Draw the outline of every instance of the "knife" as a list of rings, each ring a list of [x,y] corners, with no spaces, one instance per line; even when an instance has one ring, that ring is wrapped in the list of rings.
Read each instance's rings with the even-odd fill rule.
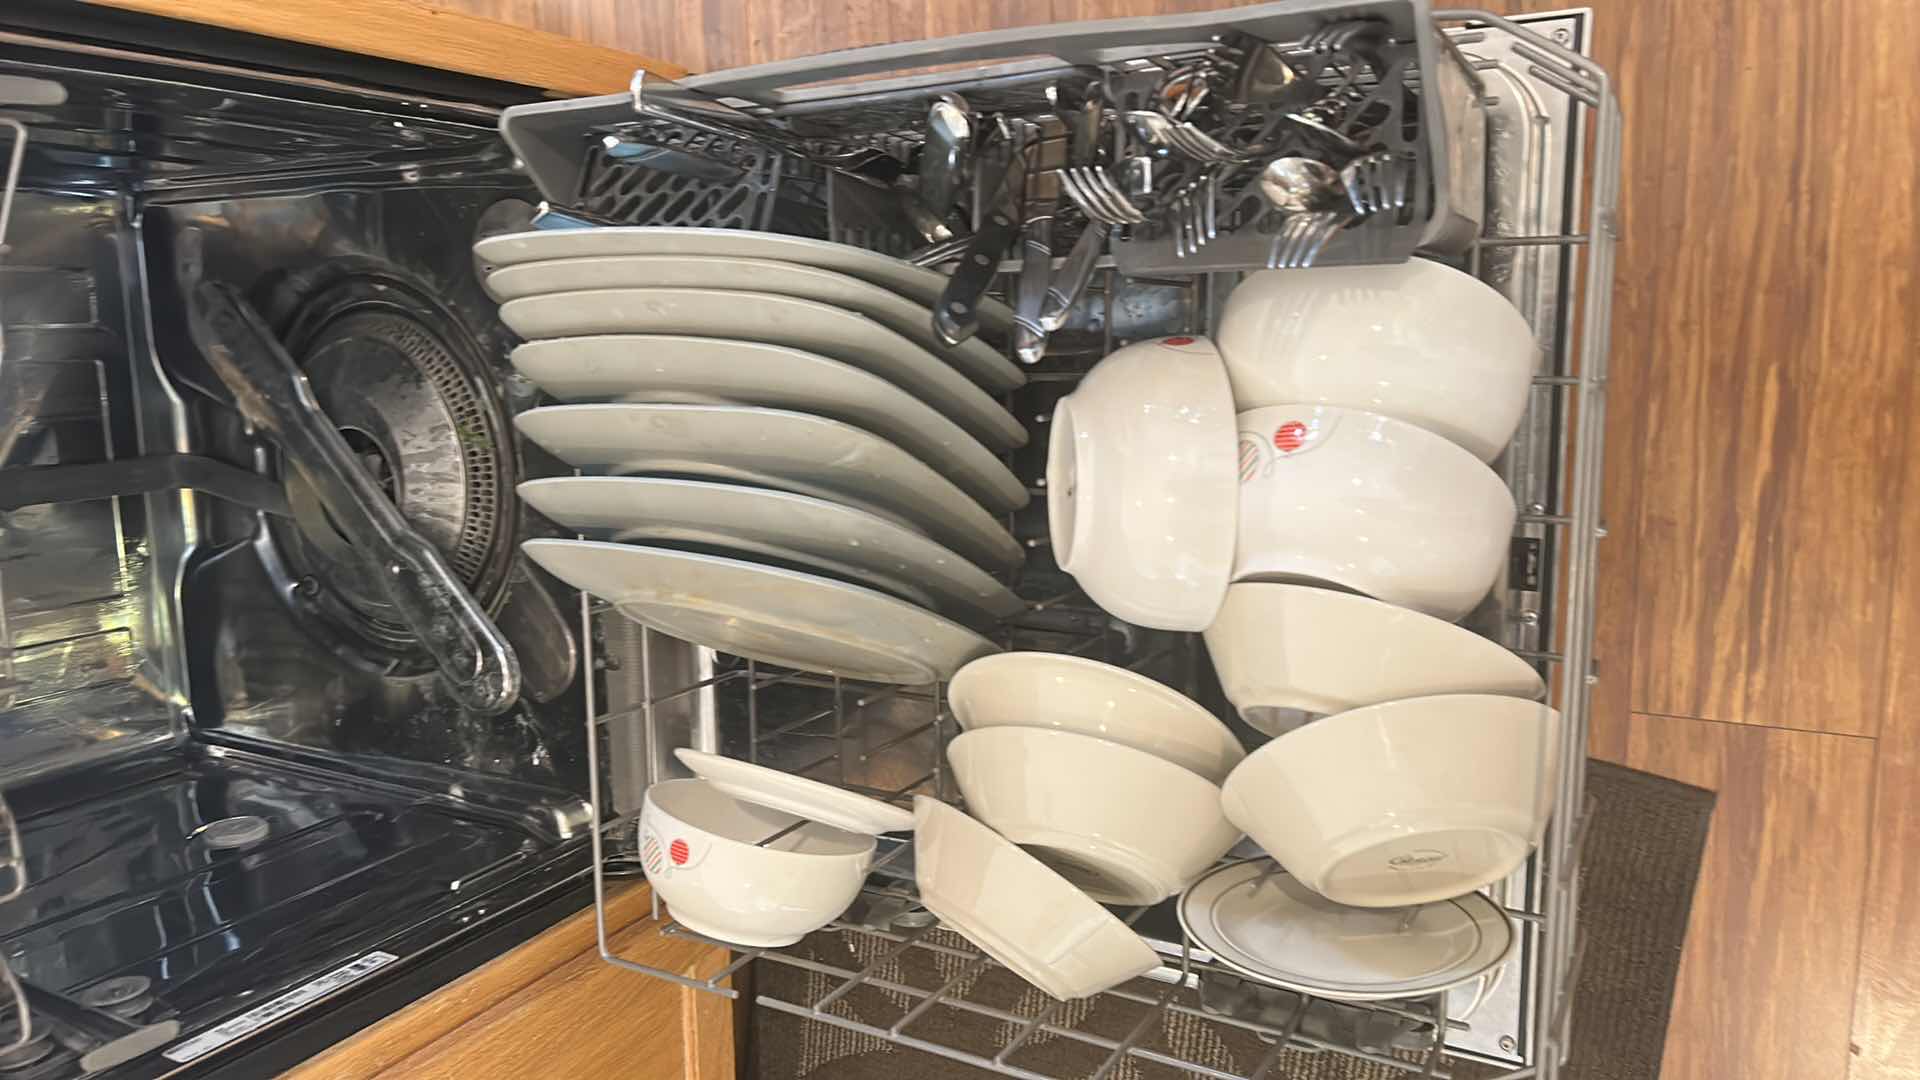
[[[989,149],[1005,147],[1007,163],[992,184],[983,220],[961,257],[959,265],[947,284],[933,313],[933,328],[941,340],[951,347],[973,337],[978,328],[977,309],[996,273],[999,262],[1019,233],[1026,172],[1024,132],[1016,130],[1000,118],[989,140]]]

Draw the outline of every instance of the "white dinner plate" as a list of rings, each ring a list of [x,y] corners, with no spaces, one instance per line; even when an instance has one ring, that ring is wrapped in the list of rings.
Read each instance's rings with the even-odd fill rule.
[[[527,296],[594,289],[669,288],[749,289],[831,304],[870,318],[943,358],[987,390],[1001,392],[1024,386],[1027,379],[1017,366],[976,336],[950,348],[934,334],[930,310],[890,290],[842,273],[791,262],[706,256],[635,255],[545,260],[499,268],[486,278],[486,290],[500,303]]]
[[[1477,978],[1505,961],[1516,939],[1511,922],[1497,905],[1479,892],[1420,906],[1417,910],[1346,907],[1326,899],[1293,878],[1269,858],[1224,865],[1196,881],[1178,900],[1178,918],[1191,939],[1226,966],[1300,992],[1341,1000],[1384,1000],[1434,994]]]
[[[839,272],[893,291],[930,310],[938,304],[949,280],[944,274],[862,248],[815,239],[732,229],[665,227],[606,227],[602,228],[535,230],[489,237],[476,243],[473,251],[484,265],[496,267],[550,259],[634,255],[700,255],[734,259],[770,259],[802,264]],[[1013,310],[995,300],[983,298],[976,313],[983,330],[1003,338],[1013,328]]]
[[[798,565],[881,589],[936,609],[956,608],[998,619],[1020,613],[1026,605],[1003,584],[953,552],[917,532],[873,514],[835,502],[759,487],[654,477],[561,476],[522,482],[517,491],[534,509],[559,524],[596,538],[625,542],[689,544],[734,550]]]
[[[686,748],[674,750],[680,761],[696,774],[734,798],[856,833],[876,834],[913,829],[913,813],[837,787],[764,766]]]
[[[610,401],[754,405],[814,413],[858,426],[888,439],[934,467],[991,510],[1012,511],[1030,500],[1026,487],[989,449],[935,410],[897,386],[858,368],[798,349],[747,341],[682,336],[612,335],[533,341],[512,350],[514,368],[555,397],[565,401]]]
[[[924,796],[915,796],[915,882],[927,910],[1025,980],[1059,1000],[1079,999],[1108,989],[1160,967],[1159,956],[1130,927],[1038,859],[958,809]]]
[[[888,441],[854,426],[805,413],[738,406],[651,404],[552,405],[516,414],[515,425],[528,438],[572,465],[627,474],[679,476],[763,486],[853,505],[913,526],[977,563],[997,568],[1020,565],[1025,550],[991,514],[928,466]]]
[[[908,391],[996,449],[1012,449],[1025,444],[1029,435],[1016,418],[975,384],[930,353],[874,321],[834,306],[774,294],[706,289],[607,289],[533,296],[508,302],[500,307],[500,319],[523,338],[538,339],[613,334],[680,334],[754,341],[802,349],[859,367]]]
[[[597,541],[536,539],[524,542],[521,549],[539,565],[569,585],[610,602],[631,619],[697,645],[790,668],[875,682],[920,685],[947,679],[969,660],[998,649],[975,632],[916,606],[875,591],[813,575],[709,555]]]
[[[1246,754],[1230,730],[1211,713],[1181,693],[1146,676],[1088,658],[1045,652],[1012,652],[984,658],[968,665],[953,679],[947,693],[959,726],[968,731],[997,726],[1045,727],[1079,733],[1140,750],[1220,784]]]

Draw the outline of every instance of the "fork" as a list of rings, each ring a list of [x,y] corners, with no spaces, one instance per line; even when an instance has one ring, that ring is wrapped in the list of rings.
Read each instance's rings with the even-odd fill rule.
[[[1146,215],[1128,197],[1105,169],[1097,165],[1068,166],[1058,170],[1061,188],[1078,209],[1090,219],[1110,225],[1137,224],[1147,220]]]
[[[1157,112],[1133,109],[1124,115],[1144,141],[1153,145],[1171,148],[1196,161],[1220,163],[1239,160],[1243,154],[1223,144],[1191,123],[1176,122]]]
[[[1409,197],[1410,171],[1405,161],[1393,153],[1383,151],[1364,155],[1350,162],[1339,171],[1340,179],[1355,213],[1361,216],[1400,210],[1406,206]]]
[[[1387,28],[1385,23],[1372,19],[1354,19],[1331,23],[1316,29],[1303,38],[1300,44],[1306,50],[1322,54],[1329,54],[1353,51],[1354,42],[1359,42],[1363,49],[1373,50],[1385,41]]]
[[[1217,210],[1219,175],[1217,171],[1210,171],[1186,186],[1174,197],[1170,206],[1177,258],[1188,258],[1218,236]]]
[[[1268,268],[1305,268],[1311,266],[1332,236],[1354,219],[1351,214],[1335,211],[1312,211],[1288,216],[1277,233],[1267,261]]]

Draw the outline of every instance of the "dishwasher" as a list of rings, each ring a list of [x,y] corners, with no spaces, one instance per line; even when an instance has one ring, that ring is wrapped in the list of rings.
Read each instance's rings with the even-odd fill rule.
[[[1387,1074],[1557,1076],[1573,1016],[1585,738],[1621,118],[1606,73],[1585,57],[1593,20],[1585,10],[1517,17],[1398,4],[1291,0],[1230,11],[1042,27],[838,53],[684,79],[678,106],[639,108],[640,94],[539,102],[526,89],[211,33],[188,55],[141,47],[140,27],[24,14],[0,20],[0,126],[11,155],[0,213],[0,950],[0,1077],[150,1076],[213,1072],[343,1002],[387,1010],[406,1000],[400,972],[502,950],[570,904],[603,905],[614,882],[643,875],[637,821],[648,784],[687,775],[674,749],[720,752],[887,800],[960,799],[942,750],[957,730],[941,686],[903,687],[808,674],[713,652],[643,627],[530,567],[520,541],[567,534],[517,502],[517,481],[573,471],[515,434],[513,419],[541,395],[505,362],[514,339],[481,286],[474,241],[521,229],[632,224],[757,229],[911,254],[835,189],[822,154],[914,155],[926,100],[948,90],[1008,117],[1046,115],[1061,79],[1151,80],[1197,58],[1291,43],[1342,15],[1385,19],[1412,62],[1398,67],[1396,133],[1426,172],[1410,222],[1335,239],[1322,261],[1364,263],[1434,256],[1478,274],[1526,315],[1543,357],[1516,440],[1494,463],[1520,510],[1500,584],[1464,623],[1536,665],[1568,724],[1551,828],[1532,861],[1493,891],[1520,932],[1515,955],[1484,993],[1365,1003],[1323,1001],[1240,977],[1194,946],[1163,906],[1123,912],[1163,961],[1150,976],[1076,1004],[978,993],[992,960],[935,924],[914,897],[911,842],[885,838],[861,899],[827,929],[858,963],[823,963],[804,949],[740,949],[709,979],[649,968],[598,942],[606,962],[765,1012],[1017,1077],[1129,1076],[1146,1067],[1231,1080],[1292,1075],[1305,1055],[1333,1055]],[[1006,462],[1039,491],[1052,405],[1103,355],[1140,338],[1209,331],[1248,261],[1225,235],[1192,257],[1168,231],[1141,228],[1117,244],[1006,405],[1037,437]],[[1236,726],[1196,635],[1143,629],[1102,613],[1052,561],[1042,499],[1005,520],[1028,554],[1005,578],[1026,608],[997,626],[996,645],[1094,657],[1174,685]],[[379,509],[343,522],[302,449],[302,414],[260,388],[297,366],[351,458],[355,500],[391,506],[421,539],[419,580],[454,582],[404,598],[368,580],[355,547],[392,538]],[[1177,1052],[1158,1037],[1169,1024],[1257,1037],[1259,1062],[1233,1070]],[[944,1043],[927,1021],[952,1012],[996,1024],[994,1045]],[[899,1009],[885,1023],[848,1013],[850,995],[878,987]],[[1026,1056],[1038,1046],[1072,1046],[1086,1065],[1043,1070]],[[921,955],[947,976],[929,984],[899,979],[901,959]],[[695,937],[656,904],[647,933]],[[804,973],[805,994],[774,993],[776,966]],[[415,633],[421,608],[459,633]],[[1003,295],[1021,262],[993,268]]]
[[[1517,956],[1481,1001],[1462,994],[1366,1004],[1325,1002],[1242,979],[1194,944],[1162,906],[1125,912],[1164,960],[1152,977],[1076,1003],[984,992],[972,976],[998,962],[938,926],[915,901],[912,843],[883,838],[868,890],[827,932],[847,939],[834,964],[807,950],[737,949],[731,966],[704,980],[647,968],[600,944],[607,962],[837,1030],[839,1046],[904,1046],[1014,1077],[1193,1074],[1226,1078],[1294,1075],[1304,1054],[1350,1054],[1383,1075],[1447,1075],[1456,1061],[1483,1075],[1554,1076],[1562,1066],[1579,945],[1576,926],[1586,704],[1592,681],[1592,600],[1620,117],[1604,73],[1583,56],[1591,19],[1584,11],[1507,20],[1484,12],[1312,3],[1266,5],[1206,14],[1052,26],[857,50],[689,78],[682,83],[733,111],[717,119],[637,79],[632,94],[511,108],[502,126],[562,222],[712,224],[792,230],[949,266],[955,253],[879,227],[863,207],[841,207],[810,158],[877,152],[909,159],[918,145],[913,122],[933,94],[955,91],[984,110],[1039,117],[1056,109],[1062,83],[1078,75],[1145,86],[1219,52],[1301,40],[1328,20],[1358,13],[1387,21],[1419,59],[1399,72],[1410,96],[1398,135],[1431,168],[1427,199],[1398,230],[1339,234],[1316,264],[1396,261],[1418,250],[1468,269],[1499,289],[1527,318],[1544,355],[1517,437],[1495,464],[1521,511],[1501,583],[1463,623],[1538,665],[1570,723],[1551,834],[1528,866],[1494,890],[1524,932]],[[775,767],[880,799],[959,796],[941,750],[958,730],[941,685],[912,689],[815,676],[689,647],[585,598],[579,633],[598,672],[588,698],[596,889],[643,858],[635,828],[646,784],[689,774],[672,752],[686,746]],[[1011,411],[1037,432],[1090,366],[1125,343],[1162,335],[1207,334],[1266,236],[1210,236],[1196,244],[1147,225],[1114,242],[1088,292],[1007,401]],[[1196,636],[1131,626],[1099,610],[1052,561],[1044,506],[1032,505],[1006,520],[1029,554],[1011,580],[1028,609],[1000,625],[998,646],[1087,656],[1150,675],[1232,718]],[[1242,1072],[1178,1054],[1160,1036],[1181,1024],[1232,1026],[1272,1047]],[[733,155],[752,143],[756,163],[732,189],[643,168],[652,153]],[[1015,473],[1044,495],[1044,435],[1009,457]],[[768,990],[735,988],[736,972],[785,965],[805,976]],[[994,1023],[992,1037],[942,1040],[942,1011]],[[1071,1044],[1085,1060],[1043,1069],[1022,1059],[1041,1044]],[[728,208],[726,220],[672,218],[702,204]],[[698,937],[655,904],[660,933]],[[1005,296],[1023,264],[1010,258],[995,267]],[[848,997],[866,990],[888,1004],[854,1011]],[[1054,235],[1050,254],[1064,253],[1072,237]],[[976,224],[988,209],[975,191]]]

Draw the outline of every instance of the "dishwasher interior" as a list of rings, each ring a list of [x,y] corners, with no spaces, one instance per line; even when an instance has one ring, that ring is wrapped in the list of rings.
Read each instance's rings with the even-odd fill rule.
[[[582,696],[563,599],[527,572],[516,548],[529,525],[512,494],[525,465],[511,434],[505,331],[475,280],[470,244],[495,221],[526,221],[534,194],[496,134],[498,102],[527,99],[527,90],[481,85],[477,98],[345,82],[220,59],[189,59],[22,28],[0,16],[1,139],[11,157],[0,280],[0,819],[0,953],[10,989],[0,1024],[0,1075],[46,1080],[80,1075],[159,1076],[207,1066],[390,966],[396,972],[577,880],[586,868]],[[240,289],[294,356],[387,496],[437,544],[494,621],[550,645],[515,709],[483,716],[448,698],[423,651],[357,574],[347,541],[276,451],[207,380],[183,316],[196,281]]]
[[[1437,13],[1436,63],[1411,82],[1426,100],[1443,95],[1462,109],[1408,111],[1408,123],[1444,122],[1451,159],[1433,163],[1432,221],[1450,197],[1473,227],[1432,227],[1421,240],[1422,253],[1470,270],[1502,291],[1531,322],[1542,358],[1519,435],[1495,464],[1521,511],[1502,581],[1463,623],[1537,665],[1569,723],[1553,828],[1529,865],[1493,891],[1522,930],[1520,950],[1480,1002],[1469,992],[1378,1003],[1325,1002],[1246,979],[1218,965],[1185,936],[1166,904],[1123,912],[1165,961],[1153,976],[1077,1003],[986,991],[975,979],[994,962],[933,922],[915,901],[912,843],[885,838],[862,900],[823,933],[843,935],[847,960],[828,964],[810,949],[739,949],[725,971],[701,980],[648,968],[601,947],[609,962],[833,1029],[838,1046],[909,1047],[1015,1077],[1196,1074],[1225,1078],[1295,1075],[1305,1055],[1332,1052],[1364,1060],[1372,1075],[1554,1075],[1562,1063],[1579,944],[1575,929],[1593,586],[1619,116],[1604,73],[1583,58],[1590,17],[1579,11],[1510,21],[1479,12]],[[959,801],[942,752],[958,729],[937,685],[907,689],[792,671],[699,649],[629,621],[607,604],[583,596],[577,618],[595,673],[588,697],[596,882],[641,872],[636,825],[648,783],[689,774],[671,752],[685,746],[764,764],[899,804],[918,794]],[[948,88],[1007,112],[1045,116],[1063,71],[1157,79],[1260,20],[1325,18],[1340,5],[1278,4],[1222,15],[1085,24],[844,53],[688,79],[686,85],[785,125],[823,154],[870,148],[910,156],[916,137],[907,123],[931,93]],[[563,220],[754,227],[891,249],[855,216],[837,211],[805,157],[645,113],[639,81],[633,94],[509,110],[503,128]],[[1147,337],[1208,333],[1241,273],[1206,269],[1206,247],[1190,264],[1116,250],[1007,406],[1035,436],[1007,459],[1035,496],[1044,496],[1046,428],[1055,402],[1114,347]],[[1095,607],[1050,557],[1044,497],[1006,519],[1029,555],[1010,581],[1028,609],[997,627],[996,645],[1086,656],[1139,671],[1184,691],[1227,721],[1248,746],[1261,740],[1227,705],[1198,636],[1129,626]],[[1230,1067],[1177,1052],[1164,1038],[1172,1027],[1214,1024],[1256,1036],[1270,1049]],[[745,178],[728,185],[646,167],[654,152],[750,161]],[[773,992],[748,976],[773,964],[800,971],[804,994]],[[941,1037],[943,1014],[997,1024],[985,1042]],[[1332,251],[1332,261],[1385,261],[1395,256],[1391,240]],[[1035,1047],[1066,1043],[1081,1052],[1070,1066],[1034,1064]],[[655,902],[659,933],[696,936]],[[1010,258],[997,267],[1002,296],[1022,264]],[[849,1006],[860,995],[887,1003],[864,1011]],[[1148,248],[1156,236],[1142,228],[1127,241]],[[1055,233],[1056,256],[1075,238]]]

